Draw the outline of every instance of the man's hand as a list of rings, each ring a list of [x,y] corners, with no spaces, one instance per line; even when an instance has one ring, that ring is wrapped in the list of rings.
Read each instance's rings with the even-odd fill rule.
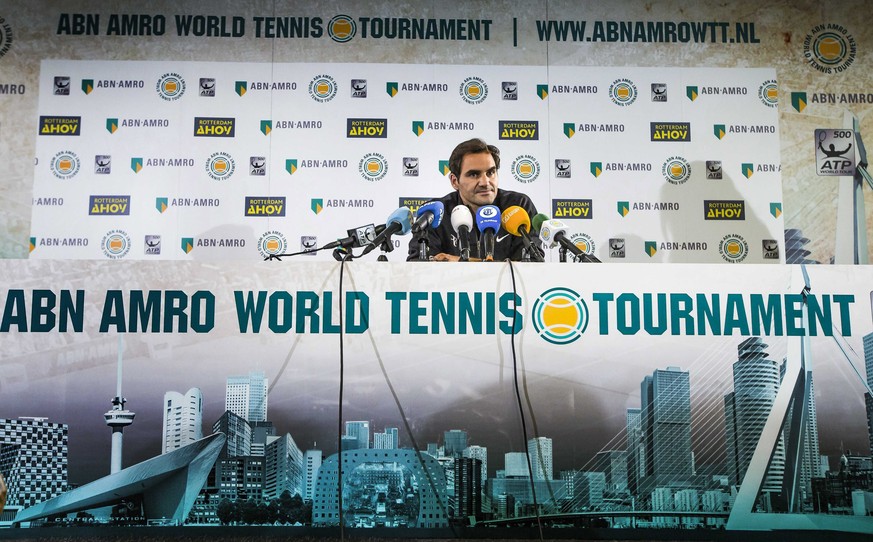
[[[433,261],[446,261],[457,262],[461,260],[459,256],[443,253],[438,253],[433,257]],[[481,259],[477,258],[470,257],[469,261],[482,261]]]

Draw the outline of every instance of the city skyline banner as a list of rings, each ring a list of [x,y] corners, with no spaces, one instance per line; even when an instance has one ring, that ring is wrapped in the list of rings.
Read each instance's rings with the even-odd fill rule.
[[[36,499],[31,483],[53,497],[106,476],[110,468],[110,431],[104,419],[118,387],[135,419],[124,431],[124,469],[162,455],[162,403],[167,393],[197,389],[202,401],[202,435],[209,435],[225,414],[230,379],[254,373],[264,375],[264,416],[288,448],[320,451],[327,466],[338,449],[337,423],[341,352],[343,356],[343,422],[366,421],[372,434],[397,427],[397,447],[440,453],[447,431],[464,431],[467,445],[485,448],[484,487],[512,492],[513,454],[528,451],[513,384],[518,377],[524,396],[527,437],[548,439],[549,467],[538,467],[544,480],[564,480],[564,473],[604,472],[599,456],[636,449],[629,419],[634,411],[656,416],[658,400],[684,398],[671,407],[671,424],[686,428],[668,438],[673,450],[686,450],[684,474],[654,461],[648,476],[632,490],[607,487],[653,507],[681,478],[685,491],[731,496],[730,451],[749,447],[734,438],[726,420],[742,418],[741,390],[751,385],[738,360],[766,360],[774,398],[783,359],[792,356],[804,335],[810,336],[805,362],[814,379],[815,448],[828,459],[813,469],[839,471],[841,456],[869,455],[863,381],[864,337],[873,333],[869,267],[807,266],[808,284],[799,266],[739,266],[726,275],[720,265],[647,266],[643,264],[572,267],[558,264],[435,265],[273,262],[244,263],[51,261],[2,261],[0,292],[0,419],[64,425],[69,441],[62,482],[15,474],[11,497]],[[557,503],[566,487],[556,485],[550,492]],[[1,469],[18,468],[7,459]],[[517,494],[518,507],[529,497]]]

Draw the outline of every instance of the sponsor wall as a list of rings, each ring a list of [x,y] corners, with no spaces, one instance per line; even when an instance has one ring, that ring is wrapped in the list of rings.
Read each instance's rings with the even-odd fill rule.
[[[541,211],[568,224],[570,237],[584,251],[605,261],[784,262],[776,81],[772,69],[607,68],[594,73],[570,67],[368,65],[364,79],[360,65],[181,63],[135,62],[44,61],[42,66],[40,106],[31,244],[32,258],[253,259],[316,248],[345,235],[348,227],[383,221],[396,206],[407,205],[415,212],[421,202],[448,192],[448,157],[454,145],[476,135],[501,146],[501,188],[528,193]],[[392,259],[405,259],[407,239],[400,238]],[[310,255],[331,260],[330,251]]]
[[[309,84],[318,74],[330,75],[337,85],[337,96],[330,103],[306,100],[306,111],[314,114],[336,108],[340,99],[365,112],[363,104],[386,99],[378,83],[411,81],[401,73],[386,76],[380,71],[387,67],[481,67],[481,73],[458,73],[445,94],[456,98],[463,79],[478,77],[488,84],[487,100],[478,106],[458,102],[471,119],[459,119],[484,129],[477,115],[492,122],[499,116],[484,113],[502,100],[502,83],[526,79],[509,75],[544,68],[547,76],[529,83],[564,84],[572,89],[592,85],[586,81],[597,81],[599,102],[587,105],[596,96],[551,91],[530,110],[547,116],[552,132],[535,153],[514,145],[501,175],[507,186],[516,184],[509,167],[515,158],[527,154],[537,160],[516,164],[527,173],[539,163],[540,177],[522,188],[549,180],[558,183],[570,159],[570,177],[559,182],[584,195],[549,194],[537,204],[551,212],[551,199],[588,200],[587,192],[615,184],[620,192],[598,206],[591,220],[570,222],[581,245],[590,245],[602,257],[611,238],[631,243],[624,249],[637,262],[641,242],[644,256],[640,261],[701,261],[699,254],[660,250],[653,257],[645,255],[646,242],[672,248],[676,243],[699,243],[713,221],[687,232],[670,226],[636,240],[634,230],[655,217],[668,223],[676,213],[668,209],[633,214],[634,194],[621,194],[628,171],[607,170],[613,164],[653,166],[651,179],[667,191],[662,199],[669,205],[671,193],[690,192],[707,161],[718,162],[717,148],[751,142],[750,133],[731,133],[731,129],[775,124],[761,119],[708,118],[692,130],[693,142],[680,146],[678,142],[653,144],[657,158],[638,158],[635,143],[614,134],[595,140],[610,152],[588,152],[589,132],[578,132],[581,125],[593,124],[588,115],[618,118],[609,124],[629,124],[620,119],[657,104],[650,99],[667,80],[652,73],[677,74],[676,68],[771,69],[781,159],[737,156],[740,170],[723,169],[740,194],[704,196],[703,200],[735,202],[745,198],[744,190],[781,175],[783,198],[756,199],[745,220],[718,223],[724,234],[738,234],[750,246],[746,262],[763,260],[764,247],[756,245],[771,237],[780,244],[780,258],[830,263],[835,253],[837,178],[825,176],[827,169],[816,154],[815,129],[843,127],[846,110],[858,117],[861,134],[867,130],[870,79],[862,61],[870,38],[867,29],[853,27],[851,21],[864,2],[784,7],[739,2],[721,6],[667,2],[649,10],[634,2],[616,4],[615,9],[576,3],[530,2],[505,5],[485,2],[473,6],[411,5],[409,13],[389,4],[339,5],[325,11],[296,1],[246,5],[152,2],[148,13],[133,14],[124,3],[85,1],[61,7],[50,2],[10,2],[8,13],[1,14],[3,81],[0,82],[4,145],[0,150],[7,165],[3,179],[6,203],[0,229],[0,254],[9,259],[29,256],[31,237],[53,240],[60,236],[43,231],[44,217],[57,212],[58,222],[89,208],[86,202],[60,201],[40,186],[48,171],[46,161],[65,151],[76,151],[64,146],[43,151],[37,133],[39,116],[82,116],[68,111],[46,110],[39,99],[62,98],[53,94],[54,77],[73,77],[64,70],[42,74],[42,61],[56,62],[53,66],[88,67],[67,88],[67,104],[85,97],[101,112],[96,130],[106,137],[105,122],[114,119],[178,119],[168,113],[182,110],[197,95],[195,103],[208,100],[214,78],[217,94],[211,102],[222,103],[235,95],[219,91],[222,80],[244,80],[218,71],[189,77],[176,67],[215,62],[216,71],[238,65],[276,67],[264,81],[282,83],[277,77],[284,70],[308,64],[310,72],[288,74],[283,81],[298,83],[296,92],[277,89],[269,108],[280,109],[288,95],[309,96]],[[343,220],[329,214],[306,216],[302,231],[281,232],[294,250],[313,242],[312,237],[342,235],[346,229],[381,221],[394,206],[394,197],[383,202],[381,190],[393,190],[391,177],[403,171],[402,162],[389,163],[385,179],[353,196],[354,202],[374,205],[373,213],[345,208],[343,218],[367,214],[365,221]],[[162,259],[181,251],[181,238],[205,237],[202,231],[128,231],[116,224],[146,224],[135,215],[114,219],[87,214],[89,249],[75,248],[80,257],[105,257],[99,247],[105,236],[114,246],[124,245],[126,237],[110,233],[115,228],[130,236],[132,253],[125,257],[139,257],[161,236]],[[719,110],[727,113],[737,97],[706,93],[707,82],[668,85],[666,109],[682,104],[718,117]],[[705,146],[700,168],[690,161],[691,181],[675,191],[653,170],[664,168],[667,150]],[[411,204],[447,191],[444,177],[419,163],[420,176],[409,183],[411,191],[396,191]],[[243,105],[263,101],[264,90],[247,88],[248,98],[234,101],[234,109],[241,112],[188,113],[187,125],[166,128],[177,137],[193,139],[194,116],[249,119]],[[143,74],[97,77],[116,62],[155,62],[147,82]],[[636,85],[636,100],[623,108],[606,99],[612,84],[624,78]],[[184,75],[184,95],[181,86],[166,95],[177,100],[156,99],[156,84],[163,75]],[[251,218],[253,232],[223,231],[213,237],[254,239],[256,244],[270,219]],[[412,149],[424,146],[435,158],[447,155],[431,129],[415,137]],[[80,157],[79,181],[86,175],[98,175],[95,156],[114,156],[96,150]],[[256,148],[233,157],[234,176],[252,167],[252,157],[269,155]],[[449,111],[425,111],[403,120],[454,122]],[[367,99],[351,101],[350,79],[368,80]],[[583,118],[563,119],[562,99],[585,107]],[[238,246],[182,257],[237,258]],[[168,114],[137,116],[131,112],[156,100]],[[142,82],[143,88],[102,89],[101,81]],[[136,190],[83,191],[84,196],[133,196]],[[335,77],[321,67],[358,66],[354,75]],[[336,198],[312,194],[320,190],[307,184],[303,203]],[[148,135],[162,133],[158,126],[137,129],[141,141],[157,143]],[[750,220],[763,220],[767,235],[749,236]],[[386,153],[364,148],[349,157],[351,174],[367,152]],[[707,261],[721,261],[716,245],[722,238],[707,242]],[[109,170],[117,173],[131,169],[116,152]],[[411,133],[398,122],[391,123],[391,137]],[[648,68],[646,80],[636,81],[625,72]],[[522,103],[532,98],[524,86],[514,89]],[[140,196],[130,202],[130,209],[151,207]],[[94,79],[92,94],[83,94],[82,80]],[[563,124],[576,123],[576,135],[568,139]],[[252,111],[252,121],[273,120],[273,116]],[[680,123],[685,119],[652,117],[650,122]],[[689,86],[699,86],[698,100],[689,103]],[[118,100],[117,115],[99,95]],[[686,209],[699,224],[705,210]],[[614,224],[625,201],[631,213]],[[754,177],[746,179],[742,163],[754,166]],[[764,81],[754,81],[746,91],[757,94]],[[125,110],[125,97],[145,97]],[[781,235],[772,235],[773,228],[788,230],[788,244]],[[394,106],[412,97],[399,93],[391,102]],[[715,83],[715,90],[735,87],[727,81]],[[284,164],[273,165],[266,174],[273,177]],[[72,243],[81,242],[84,234],[68,234]],[[273,197],[263,191],[246,195],[254,198]],[[124,201],[110,198],[96,202],[121,205]],[[437,73],[423,81],[445,82]],[[494,139],[496,129],[488,128],[482,135]],[[227,216],[235,216],[245,201],[235,206]],[[387,118],[387,113],[376,111],[372,118]],[[252,140],[273,142],[277,135]],[[458,139],[446,133],[447,146]],[[634,87],[617,85],[620,94]],[[129,149],[125,161],[139,155]],[[725,138],[718,139],[721,125],[725,128]],[[113,142],[124,137],[124,125]],[[670,155],[690,160],[680,151]]]

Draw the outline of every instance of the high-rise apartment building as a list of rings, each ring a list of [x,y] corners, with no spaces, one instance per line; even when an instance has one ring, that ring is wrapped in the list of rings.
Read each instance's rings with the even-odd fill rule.
[[[226,387],[226,401],[225,410],[230,411],[250,422],[259,422],[267,420],[267,403],[268,381],[263,372],[252,372],[247,375],[228,377]]]
[[[203,438],[202,419],[202,394],[200,389],[195,387],[190,389],[184,394],[172,391],[166,392],[164,396],[162,439],[162,454],[174,450]]]
[[[318,471],[322,463],[323,457],[322,451],[317,449],[305,450],[303,458],[304,478],[303,499],[309,501],[313,500]]]
[[[18,419],[0,419],[0,469],[3,473],[8,490],[7,505],[29,507],[59,495],[68,489],[68,424],[48,422],[45,418],[20,418]]]
[[[391,427],[387,427],[383,433],[373,433],[373,449],[397,449],[399,446],[399,433],[398,428]]]
[[[642,441],[645,453],[644,475],[651,478],[655,485],[672,485],[691,478],[693,471],[691,436],[690,374],[676,367],[669,367],[665,370],[659,369],[654,371],[653,375],[645,377],[641,384],[641,421]]]
[[[553,462],[552,439],[547,437],[536,437],[528,440],[527,446],[534,480],[552,480],[554,476]]]
[[[740,485],[751,461],[776,397],[780,380],[780,371],[777,362],[770,359],[766,350],[767,346],[759,337],[751,337],[738,344],[738,359],[733,366],[734,391],[725,395],[726,463],[730,485]],[[784,448],[781,439],[767,472],[763,487],[764,491],[777,493],[781,491],[784,468]]]

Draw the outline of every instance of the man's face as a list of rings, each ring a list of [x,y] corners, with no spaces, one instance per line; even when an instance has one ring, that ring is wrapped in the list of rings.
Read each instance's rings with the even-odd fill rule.
[[[462,158],[460,176],[450,175],[451,185],[458,191],[462,201],[476,210],[481,206],[492,204],[497,195],[498,181],[497,169],[492,155],[487,152],[482,153],[468,154]]]

